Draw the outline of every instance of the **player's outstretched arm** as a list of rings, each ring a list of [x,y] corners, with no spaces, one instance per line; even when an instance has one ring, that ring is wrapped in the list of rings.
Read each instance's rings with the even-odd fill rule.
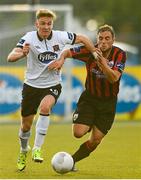
[[[23,50],[20,48],[14,48],[9,54],[7,58],[7,61],[10,62],[14,62],[24,57],[26,55],[23,54]]]
[[[76,44],[79,43],[85,44],[84,45],[93,55],[95,58],[95,53],[96,49],[93,42],[86,36],[85,35],[78,34],[77,33],[75,42]]]
[[[121,75],[121,73],[119,71],[111,69],[109,66],[101,63],[101,67],[103,72],[107,77],[107,79],[108,79],[110,83],[114,83],[119,80],[119,79]]]

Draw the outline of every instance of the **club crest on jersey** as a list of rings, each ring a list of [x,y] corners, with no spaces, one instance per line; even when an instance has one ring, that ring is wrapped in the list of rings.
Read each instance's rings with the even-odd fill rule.
[[[110,68],[112,68],[114,64],[114,62],[113,61],[109,61],[108,64]]]
[[[59,45],[54,45],[53,48],[54,51],[59,51],[60,50]]]
[[[49,51],[41,53],[38,55],[38,57],[39,61],[45,64],[47,64],[52,61],[56,59],[57,59],[58,55],[56,53]]]

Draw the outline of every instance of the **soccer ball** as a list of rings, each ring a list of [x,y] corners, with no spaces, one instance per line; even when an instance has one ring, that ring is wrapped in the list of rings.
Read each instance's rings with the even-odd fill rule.
[[[72,170],[74,164],[72,156],[68,153],[66,152],[60,152],[56,153],[53,157],[51,161],[51,164],[54,170],[58,173],[63,174],[67,173]]]

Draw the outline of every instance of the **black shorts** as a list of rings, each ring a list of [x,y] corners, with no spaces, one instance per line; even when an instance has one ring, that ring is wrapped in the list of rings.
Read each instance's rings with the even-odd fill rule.
[[[101,99],[103,98],[97,98],[91,95],[90,94],[89,92],[85,91],[81,94],[81,95],[77,104],[77,107],[73,115],[73,123],[84,124],[90,126],[91,126],[95,125],[99,130],[105,134],[109,131],[113,123],[115,115],[116,109],[117,99],[116,97]]]
[[[61,84],[58,84],[58,85],[47,88],[38,88],[32,87],[24,83],[22,93],[21,111],[22,116],[24,117],[29,115],[36,114],[41,101],[46,95],[52,95],[55,99],[55,103],[56,103],[59,96],[61,92],[61,88],[62,88]]]

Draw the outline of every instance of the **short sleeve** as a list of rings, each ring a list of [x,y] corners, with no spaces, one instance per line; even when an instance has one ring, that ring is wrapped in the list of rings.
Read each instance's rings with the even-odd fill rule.
[[[75,33],[63,31],[61,31],[58,33],[58,37],[63,44],[70,44],[71,45],[75,43],[76,35]]]
[[[124,71],[126,59],[126,52],[122,51],[120,51],[117,56],[116,62],[113,69],[119,71],[121,73]]]
[[[77,46],[70,49],[70,50],[72,57],[72,58],[82,61],[86,63],[91,59],[92,61],[93,57],[89,50],[84,46]]]
[[[22,48],[23,47],[25,43],[29,43],[30,44],[31,39],[30,41],[31,38],[29,33],[27,33],[22,37],[21,38],[17,44],[16,47],[21,47]]]

